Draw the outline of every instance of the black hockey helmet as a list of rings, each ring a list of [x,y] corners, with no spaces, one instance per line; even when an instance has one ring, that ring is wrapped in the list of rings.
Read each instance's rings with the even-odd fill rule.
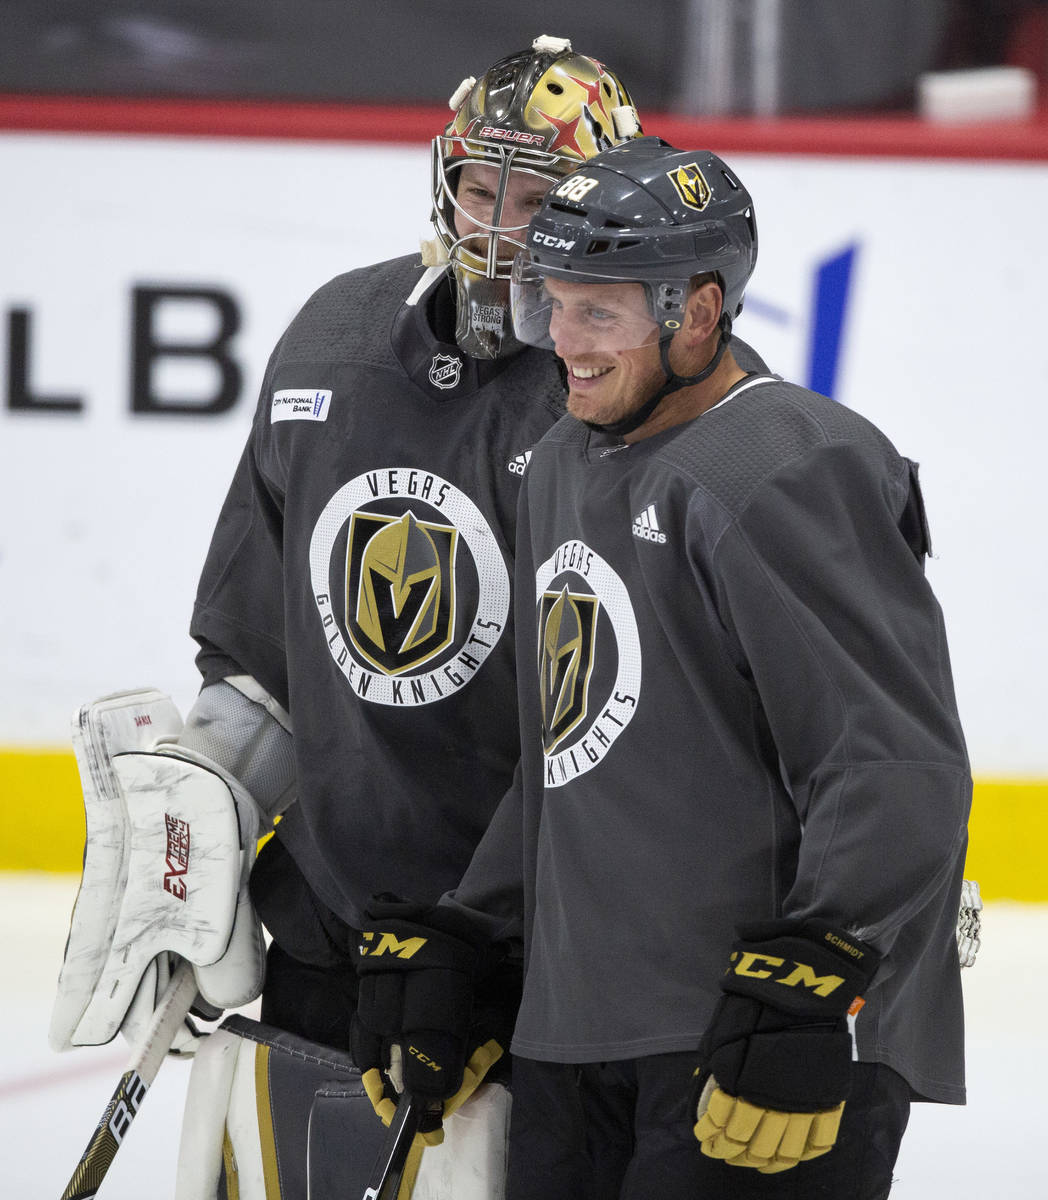
[[[650,313],[662,339],[669,339],[679,326],[693,277],[713,271],[723,293],[722,329],[726,335],[742,308],[745,290],[757,260],[757,234],[752,199],[733,171],[712,151],[682,151],[657,137],[643,137],[601,153],[549,191],[529,227],[526,252],[518,255],[513,274],[513,315],[518,339],[552,349],[548,333],[549,301],[544,297],[542,279],[549,276],[581,283],[642,283],[647,291]]]
[[[574,52],[569,40],[541,35],[530,48],[501,59],[478,79],[467,77],[448,102],[455,115],[446,128],[432,143],[432,220],[438,242],[451,262],[455,278],[458,315],[457,342],[474,357],[491,358],[516,345],[509,327],[507,284],[493,286],[489,281],[510,279],[513,252],[506,254],[505,245],[523,247],[526,225],[504,225],[501,211],[510,170],[523,171],[551,184],[603,150],[642,133],[631,98],[617,76],[595,59]],[[455,213],[461,210],[456,198],[460,168],[470,162],[484,162],[500,170],[491,222],[484,223],[465,213],[471,224],[482,226],[483,234],[460,238],[455,230]]]

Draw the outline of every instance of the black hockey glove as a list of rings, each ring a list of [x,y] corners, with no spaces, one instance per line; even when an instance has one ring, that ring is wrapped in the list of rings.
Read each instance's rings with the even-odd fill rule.
[[[875,950],[847,933],[819,923],[782,920],[740,927],[721,986],[724,993],[701,1041],[692,1100],[697,1119],[693,1130],[705,1155],[766,1173],[778,1172],[827,1152],[834,1145],[851,1081],[852,1043],[846,1016],[873,977],[881,958]]]
[[[426,1143],[438,1145],[442,1138],[441,1121],[464,1103],[505,1051],[519,1002],[520,970],[505,968],[503,948],[494,946],[455,910],[421,905],[384,895],[371,901],[358,949],[359,997],[351,1028],[351,1052],[362,1073],[362,1082],[379,1116],[389,1125],[400,1091],[410,1091],[430,1101],[430,1111],[421,1128]]]

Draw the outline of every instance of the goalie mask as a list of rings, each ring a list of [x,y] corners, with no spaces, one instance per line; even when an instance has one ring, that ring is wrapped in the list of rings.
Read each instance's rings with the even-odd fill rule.
[[[639,427],[668,393],[700,382],[714,372],[729,341],[733,321],[742,310],[745,289],[757,260],[757,232],[751,196],[728,166],[710,151],[680,151],[657,137],[643,137],[604,152],[546,193],[540,209],[530,221],[526,250],[518,254],[513,270],[511,290],[512,321],[518,340],[552,350],[551,319],[571,322],[572,332],[590,339],[593,347],[617,353],[658,342],[666,384],[633,416],[605,430],[621,434]],[[693,281],[702,275],[714,277],[722,292],[721,338],[712,360],[698,375],[677,376],[669,364],[669,344],[682,322]],[[591,286],[560,288],[556,281]],[[553,294],[571,292],[570,308],[565,297]],[[626,290],[620,284],[641,285]]]
[[[535,181],[539,193],[595,155],[642,132],[631,99],[618,79],[596,60],[574,53],[568,40],[540,36],[529,51],[511,55],[491,67],[479,80],[466,78],[449,102],[456,115],[442,134],[434,139],[432,149],[433,225],[453,270],[457,316],[456,341],[472,357],[490,359],[520,348],[513,335],[508,312],[508,282],[515,253],[524,246],[527,219],[510,210],[511,170]],[[484,165],[481,202],[466,205],[458,195],[462,169],[469,164]]]

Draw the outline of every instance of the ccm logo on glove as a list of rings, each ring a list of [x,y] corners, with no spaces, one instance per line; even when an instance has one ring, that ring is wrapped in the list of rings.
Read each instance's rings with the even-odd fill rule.
[[[695,1115],[694,1132],[704,1155],[764,1173],[777,1173],[829,1152],[836,1141],[852,1074],[852,1041],[846,1019],[873,978],[880,960],[877,951],[843,931],[814,922],[784,920],[741,927],[721,983],[722,995],[700,1043],[692,1099]]]
[[[373,931],[363,931],[361,943],[358,948],[361,955],[375,957],[385,954],[395,955],[402,959],[409,959],[427,943],[428,939],[416,936],[400,939],[394,933]],[[379,940],[375,945],[376,936]]]
[[[428,1067],[433,1071],[438,1072],[442,1070],[442,1066],[421,1051],[413,1045],[408,1045],[408,1052],[413,1056],[423,1065]]]
[[[815,967],[797,959],[789,959],[755,951],[735,949],[731,953],[725,975],[734,975],[745,979],[762,980],[771,979],[773,983],[789,987],[804,986],[824,998],[828,997],[846,982],[844,977],[836,974],[818,975]],[[867,952],[833,932],[826,931],[821,939],[836,951],[849,955],[857,965],[867,956]],[[788,962],[792,967],[784,974],[778,969],[785,967]]]
[[[828,997],[845,982],[843,977],[834,974],[818,976],[812,966],[800,962],[749,952],[736,952],[731,955],[732,964],[728,973],[751,979],[771,979],[777,972],[771,969],[762,969],[762,964],[771,968],[783,968],[788,961],[792,961],[792,969],[782,977],[773,979],[774,983],[789,987],[804,986],[822,997]]]
[[[504,1014],[498,1004],[503,991],[495,986],[506,948],[491,944],[485,933],[455,909],[420,904],[386,894],[374,897],[364,915],[367,923],[357,941],[359,992],[350,1032],[351,1052],[361,1072],[361,1082],[379,1117],[388,1125],[396,1110],[399,1093],[406,1091],[430,1101],[419,1132],[424,1143],[435,1146],[443,1140],[442,1120],[468,1100],[503,1053],[502,1040],[511,1026],[519,997],[519,971],[513,971],[514,986],[503,985],[512,1010]]]

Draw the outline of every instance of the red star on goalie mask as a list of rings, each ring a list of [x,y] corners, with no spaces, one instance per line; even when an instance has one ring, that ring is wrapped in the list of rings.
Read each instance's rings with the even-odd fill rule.
[[[591,82],[587,82],[575,76],[569,75],[567,76],[586,93],[588,107],[599,107],[604,114],[608,116],[607,110],[604,104],[603,92],[599,78]]]
[[[573,151],[583,160],[587,157],[577,140],[577,132],[579,124],[582,119],[581,114],[570,122],[547,114],[539,110],[539,115],[557,130],[557,132],[549,149]]]

